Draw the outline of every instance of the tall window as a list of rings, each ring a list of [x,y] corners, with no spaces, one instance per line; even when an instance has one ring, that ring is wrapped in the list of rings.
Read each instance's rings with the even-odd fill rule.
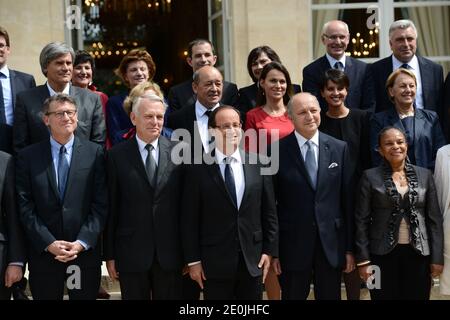
[[[208,0],[208,14],[209,38],[215,47],[215,50],[218,58],[216,66],[223,74],[225,79],[230,80],[232,76],[231,73],[231,62],[229,32],[228,18],[230,1],[228,0]]]
[[[361,0],[311,0],[312,16],[312,30],[314,30],[312,37],[313,49],[311,55],[315,59],[324,54],[324,48],[320,40],[322,26],[327,21],[335,19],[343,20],[349,24],[351,35],[351,41],[349,45],[347,54],[371,62],[391,54],[388,33],[390,24],[395,20],[402,19],[409,19],[414,22],[418,30],[418,53],[430,59],[443,65],[445,74],[450,70],[450,1],[390,0],[367,1]]]

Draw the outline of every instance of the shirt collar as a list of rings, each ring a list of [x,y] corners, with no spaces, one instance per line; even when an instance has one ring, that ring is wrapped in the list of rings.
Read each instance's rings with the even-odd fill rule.
[[[10,77],[10,73],[8,68],[6,64],[0,69],[0,73],[4,75],[7,79],[8,78]]]
[[[234,153],[229,156],[224,155],[217,147],[215,150],[215,156],[218,164],[222,164],[224,163],[224,159],[228,157],[231,157],[233,162],[234,161],[240,163],[242,163],[240,152],[238,147]]]
[[[50,143],[52,147],[52,148],[56,148],[59,151],[62,145],[58,142],[51,136],[50,137]],[[74,136],[73,133],[69,141],[64,145],[66,148],[66,150],[68,150],[72,148],[74,143]]]
[[[413,70],[419,70],[419,66],[417,57],[415,54],[412,59],[408,62],[407,63],[409,67]],[[393,55],[392,54],[393,70],[395,70],[401,67],[404,63],[400,61]]]
[[[46,84],[49,91],[50,96],[52,96],[58,93],[59,92],[54,91],[49,84],[47,80]],[[66,86],[62,92],[63,93],[69,95],[70,93],[70,83],[67,83]]]
[[[305,138],[300,134],[296,131],[294,131],[296,137],[300,147],[304,147],[303,146],[308,140],[308,139]],[[310,139],[309,140],[311,141],[317,146],[319,146],[319,131],[317,130],[313,137]]]
[[[199,119],[204,115],[207,110],[211,110],[212,111],[219,107],[219,103],[216,104],[213,108],[209,109],[204,106],[197,100],[196,101],[195,106],[195,110],[197,119]]]
[[[334,57],[330,56],[327,52],[326,54],[327,60],[328,60],[331,66],[331,68],[334,68],[335,63],[339,61],[342,63],[344,68],[345,68],[345,64],[346,58],[345,54],[338,60],[337,61]]]
[[[137,132],[135,136],[138,144],[139,150],[141,153],[145,150],[146,152],[145,146],[146,148],[147,143],[142,140],[139,138]],[[154,150],[157,150],[159,138],[157,140],[156,138],[153,142],[149,143],[153,146]]]

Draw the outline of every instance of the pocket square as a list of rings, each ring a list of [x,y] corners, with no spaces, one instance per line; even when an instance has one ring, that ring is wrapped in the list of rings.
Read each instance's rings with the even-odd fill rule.
[[[328,169],[332,169],[333,168],[338,167],[338,164],[335,162],[334,162],[330,164],[328,168]]]

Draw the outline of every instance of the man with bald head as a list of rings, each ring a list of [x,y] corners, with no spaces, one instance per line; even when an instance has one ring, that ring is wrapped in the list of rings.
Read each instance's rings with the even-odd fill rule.
[[[372,95],[373,88],[371,84],[370,79],[366,79],[367,65],[366,63],[345,55],[346,50],[350,40],[350,35],[348,26],[345,22],[338,20],[333,20],[324,24],[322,31],[321,40],[326,49],[326,54],[314,61],[303,69],[303,91],[312,93],[318,100],[322,109],[327,110],[327,104],[321,95],[320,91],[325,71],[332,68],[344,71],[350,81],[350,86],[347,97],[345,102],[347,107],[352,108],[373,110],[375,104],[368,97]]]
[[[438,113],[443,128],[446,128],[447,119],[448,115],[444,110],[442,103],[443,87],[443,68],[438,64],[416,54],[417,46],[417,30],[414,24],[411,20],[397,20],[392,23],[389,30],[389,43],[392,51],[392,55],[374,63],[369,67],[370,75],[374,84],[374,96],[370,98],[376,102],[376,112],[392,109],[394,106],[389,96],[385,87],[387,79],[392,72],[399,68],[405,68],[411,71],[415,74],[417,81],[417,89],[415,103],[415,108],[432,110]]]
[[[314,284],[314,292],[316,300],[340,300],[341,271],[350,272],[355,268],[351,253],[353,249],[352,230],[353,216],[350,186],[350,175],[347,158],[347,144],[317,130],[320,124],[320,107],[316,98],[311,93],[301,93],[292,97],[288,105],[288,112],[296,131],[279,141],[279,170],[274,179],[279,225],[279,258],[274,261],[275,272],[279,274],[283,300],[306,300],[310,290],[311,279]]]
[[[223,91],[223,78],[219,70],[212,66],[203,66],[195,72],[192,85],[192,89],[195,93],[197,97],[195,103],[176,112],[170,114],[168,118],[168,127],[174,130],[179,129],[185,129],[189,131],[191,139],[190,143],[194,152],[202,154],[202,151],[209,152],[209,144],[210,138],[208,134],[208,124],[209,116],[220,104]]]

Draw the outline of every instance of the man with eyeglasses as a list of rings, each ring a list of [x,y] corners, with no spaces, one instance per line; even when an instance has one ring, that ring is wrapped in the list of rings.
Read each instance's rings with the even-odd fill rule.
[[[14,112],[16,101],[16,95],[20,92],[29,89],[34,88],[36,85],[34,77],[29,74],[14,70],[8,68],[7,63],[8,58],[11,52],[9,35],[6,29],[0,26],[0,150],[8,153],[12,153],[12,128],[14,120]]]
[[[262,300],[262,286],[268,271],[272,257],[278,255],[278,226],[272,182],[272,176],[262,174],[263,165],[250,156],[239,148],[242,132],[239,111],[232,106],[220,106],[212,112],[208,124],[215,137],[215,148],[208,154],[215,160],[213,164],[190,165],[187,169],[180,222],[185,261],[189,267],[189,275],[204,292],[204,300]]]
[[[101,145],[83,139],[73,134],[77,128],[79,111],[75,99],[65,94],[58,93],[47,99],[42,107],[43,121],[50,133],[50,137],[42,141],[22,149],[17,155],[16,186],[20,219],[25,229],[28,245],[28,257],[30,276],[30,288],[34,300],[63,300],[65,283],[71,300],[94,300],[97,296],[101,275],[101,259],[99,239],[107,218],[107,191],[103,149]]]
[[[53,42],[46,45],[41,52],[40,57],[40,63],[41,69],[47,80],[46,84],[38,86],[32,89],[24,91],[17,95],[17,103],[14,111],[13,140],[13,146],[15,153],[28,145],[48,139],[49,133],[42,120],[42,116],[41,112],[44,101],[49,97],[59,93],[64,93],[73,97],[78,105],[78,124],[75,134],[79,137],[104,145],[106,137],[106,130],[100,97],[88,90],[72,86],[70,82],[72,77],[74,54],[74,50],[65,43]]]
[[[350,35],[348,26],[345,22],[338,20],[335,20],[325,23],[322,29],[321,41],[325,47],[326,51],[325,55],[312,62],[303,69],[303,91],[312,93],[319,100],[320,106],[323,111],[327,111],[328,107],[326,101],[321,95],[320,91],[325,71],[332,68],[344,71],[350,81],[350,85],[345,103],[346,107],[357,109],[365,109],[373,111],[374,107],[374,103],[369,98],[373,90],[370,80],[366,75],[367,71],[367,64],[363,62],[348,56],[345,53],[350,40]]]

